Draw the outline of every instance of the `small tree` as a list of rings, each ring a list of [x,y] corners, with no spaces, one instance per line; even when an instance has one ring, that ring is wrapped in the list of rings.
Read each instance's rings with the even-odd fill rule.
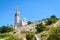
[[[32,23],[31,21],[26,22],[28,23],[28,25]]]
[[[53,15],[49,18],[58,18],[54,15]]]
[[[37,32],[41,32],[45,30],[47,28],[41,23],[39,24],[37,24],[36,27]]]
[[[52,21],[51,20],[47,20],[45,23],[45,25],[51,25],[52,23]]]
[[[29,40],[33,40],[34,36],[35,36],[33,32],[30,32],[26,33],[26,39]]]
[[[58,18],[54,15],[53,14],[50,18],[49,17],[45,23],[47,25],[51,25],[52,23],[56,23],[58,20]]]

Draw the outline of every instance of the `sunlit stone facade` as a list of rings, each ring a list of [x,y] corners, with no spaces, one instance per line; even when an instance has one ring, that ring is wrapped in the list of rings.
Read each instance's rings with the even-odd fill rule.
[[[14,18],[15,16],[14,21],[14,27],[16,28],[21,27],[27,25],[27,22],[25,17],[23,20],[20,20],[20,12],[18,11],[18,7],[17,5],[15,14]]]

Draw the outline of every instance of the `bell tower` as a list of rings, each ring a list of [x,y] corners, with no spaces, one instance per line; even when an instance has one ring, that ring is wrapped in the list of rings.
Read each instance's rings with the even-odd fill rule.
[[[20,15],[19,17],[20,14],[18,10],[18,4],[16,7],[15,17],[14,21],[16,22],[14,23],[16,27],[19,27],[20,19]]]

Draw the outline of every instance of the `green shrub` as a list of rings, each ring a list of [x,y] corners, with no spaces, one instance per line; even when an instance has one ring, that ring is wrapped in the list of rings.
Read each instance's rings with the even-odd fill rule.
[[[36,27],[37,32],[41,32],[45,30],[47,28],[41,23],[39,24],[37,24]]]
[[[13,31],[14,29],[11,27],[6,26],[2,26],[0,29],[1,29],[0,32],[0,33],[4,33]]]
[[[48,18],[45,24],[47,25],[51,25],[52,23],[56,23],[59,19],[54,15],[53,15],[49,18]]]
[[[31,21],[26,22],[28,23],[28,25],[32,23]]]
[[[0,34],[0,39],[3,38],[13,36],[11,34],[7,33],[2,33],[4,34]]]
[[[48,36],[47,40],[60,40],[60,27],[53,27],[49,29],[48,33],[49,37]]]
[[[14,35],[15,36],[11,36],[5,40],[22,40],[22,38],[18,38],[18,37]]]
[[[32,32],[28,32],[27,34],[26,32],[26,39],[29,40],[33,40],[35,36],[36,35]]]

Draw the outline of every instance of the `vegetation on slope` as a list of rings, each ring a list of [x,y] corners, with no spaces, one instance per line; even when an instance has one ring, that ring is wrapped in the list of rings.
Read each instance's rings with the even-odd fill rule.
[[[56,23],[59,19],[54,15],[53,15],[49,18],[47,18],[47,20],[45,24],[46,25],[51,25],[52,23]]]
[[[29,21],[27,23],[28,25],[32,23],[33,22]]]
[[[49,38],[48,36],[47,40],[60,40],[60,26],[58,27],[53,27],[48,30],[48,32]]]
[[[46,28],[46,26],[41,23],[39,24],[37,24],[36,27],[37,32],[41,32],[45,30]]]
[[[26,34],[26,39],[29,40],[34,40],[35,34],[33,32],[29,32],[27,33]]]
[[[22,38],[18,38],[18,37],[14,35],[15,36],[11,36],[5,40],[24,40]]]
[[[60,26],[56,27],[51,27],[49,30],[41,32],[42,33],[38,34],[38,37],[42,39],[40,40],[60,40]]]
[[[11,27],[6,26],[2,26],[1,28],[0,26],[0,39],[12,36],[9,32],[12,32],[14,29]]]
[[[0,33],[4,33],[13,31],[14,29],[11,27],[6,26],[2,26],[1,28],[0,26]]]
[[[7,33],[4,33],[0,34],[0,39],[12,36],[11,34]]]

